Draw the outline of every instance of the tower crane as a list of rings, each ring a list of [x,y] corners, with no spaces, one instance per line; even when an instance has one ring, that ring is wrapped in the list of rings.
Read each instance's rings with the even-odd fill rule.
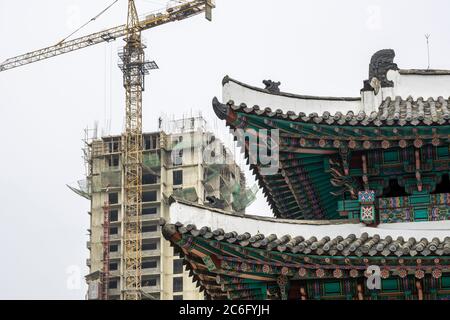
[[[140,300],[142,296],[141,286],[142,238],[141,240],[142,180],[142,94],[144,90],[144,78],[150,70],[158,68],[155,62],[145,61],[145,48],[141,40],[141,32],[167,23],[181,20],[192,17],[205,11],[206,18],[211,22],[212,10],[215,6],[212,0],[178,1],[182,3],[177,5],[147,16],[143,20],[139,20],[134,0],[128,0],[128,12],[126,24],[98,32],[72,40],[63,40],[55,45],[11,58],[0,64],[0,72],[25,65],[105,42],[110,42],[120,38],[125,38],[125,45],[119,54],[120,60],[119,66],[123,73],[123,83],[126,94],[126,121],[125,132],[122,136],[122,169],[124,201],[124,244],[122,260],[123,272],[121,298],[127,300]]]

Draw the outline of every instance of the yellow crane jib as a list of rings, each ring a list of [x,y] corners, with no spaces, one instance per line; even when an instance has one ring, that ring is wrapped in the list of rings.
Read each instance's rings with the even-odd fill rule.
[[[71,40],[64,40],[54,45],[14,57],[8,59],[0,64],[0,72],[43,60],[105,42],[110,42],[126,36],[126,25],[122,25]],[[181,20],[192,17],[200,13],[205,12],[207,20],[211,20],[211,12],[215,5],[212,0],[194,0],[148,15],[141,21],[139,21],[139,27],[141,31],[156,27],[167,23]]]

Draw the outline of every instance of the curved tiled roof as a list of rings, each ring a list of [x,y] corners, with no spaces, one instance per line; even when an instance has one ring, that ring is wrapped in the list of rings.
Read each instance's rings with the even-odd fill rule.
[[[347,113],[337,112],[333,114],[326,112],[319,114],[315,112],[308,114],[302,112],[298,113],[291,111],[285,112],[280,109],[274,110],[270,108],[265,108],[255,105],[250,107],[245,104],[235,105],[232,100],[225,104],[220,103],[217,98],[213,98],[213,107],[216,114],[220,119],[226,119],[229,109],[238,112],[276,118],[308,123],[331,125],[372,126],[399,126],[440,125],[450,124],[450,98],[439,97],[436,101],[432,98],[427,99],[419,98],[415,100],[411,97],[404,99],[400,97],[393,99],[388,97],[382,103],[378,110],[368,113],[363,111],[356,113],[352,111],[348,111]]]
[[[409,233],[397,233],[384,233],[373,230],[346,228],[337,233],[335,229],[339,227],[332,221],[320,221],[318,225],[293,220],[280,222],[272,218],[253,216],[237,216],[217,209],[172,198],[170,222],[161,219],[162,233],[172,246],[178,248],[187,270],[207,297],[213,299],[239,299],[246,298],[255,299],[280,298],[278,286],[291,280],[307,281],[301,283],[318,285],[329,279],[350,281],[356,284],[363,280],[368,266],[380,266],[382,278],[403,279],[408,282],[413,277],[419,280],[425,277],[434,281],[449,273],[450,239],[444,225],[436,229],[437,225],[426,227],[417,225],[425,223],[415,223]],[[308,299],[315,297],[314,291],[307,284],[305,295]],[[348,294],[355,296],[362,291],[357,291],[355,286]],[[427,236],[421,231],[430,229]],[[332,227],[324,229],[324,224]],[[367,298],[372,292],[366,292]],[[273,293],[269,288],[276,288]],[[421,230],[412,229],[417,226]]]
[[[168,240],[174,232],[203,238],[209,240],[215,240],[245,247],[251,247],[268,251],[275,251],[298,254],[349,256],[439,256],[450,256],[450,234],[440,232],[445,226],[435,229],[423,222],[419,222],[412,224],[421,228],[415,229],[400,222],[397,226],[389,225],[395,229],[361,227],[352,220],[346,222],[341,220],[303,221],[247,215],[235,215],[216,208],[212,208],[172,197],[170,221],[161,220],[164,235]],[[197,226],[200,220],[201,226]]]
[[[175,224],[165,224],[163,228],[163,233],[166,239],[170,239],[171,234],[177,231],[181,234],[189,234],[195,237],[201,237],[205,239],[212,239],[233,244],[239,245],[243,247],[251,247],[268,251],[274,251],[298,254],[320,255],[343,256],[394,256],[398,257],[405,256],[417,257],[434,255],[441,256],[446,256],[450,255],[450,236],[442,240],[435,238],[430,241],[424,238],[420,239],[410,238],[405,240],[403,237],[393,238],[389,236],[382,238],[378,235],[369,236],[367,233],[363,233],[358,237],[353,234],[344,237],[340,236],[332,238],[327,236],[319,239],[315,237],[304,238],[303,236],[284,235],[280,237],[274,234],[266,235],[258,233],[253,235],[247,232],[240,234],[235,231],[226,231],[222,229],[211,230],[207,225],[200,228],[193,224],[184,225],[179,222]]]

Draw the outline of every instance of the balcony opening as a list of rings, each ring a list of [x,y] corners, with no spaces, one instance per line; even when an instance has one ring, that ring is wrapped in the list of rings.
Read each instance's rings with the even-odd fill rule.
[[[143,174],[142,177],[142,183],[143,185],[156,184],[157,182],[157,176],[153,174]]]
[[[144,287],[155,287],[157,284],[157,279],[155,278],[151,278],[153,279],[146,279],[142,280],[141,285]]]
[[[183,278],[181,277],[174,277],[173,280],[173,292],[182,292],[183,290]]]
[[[156,250],[157,248],[157,243],[155,242],[150,242],[148,243],[143,243],[142,246],[142,250],[145,251]]]
[[[108,167],[118,167],[120,162],[119,157],[119,155],[112,155],[108,157],[107,160]]]
[[[115,271],[118,270],[118,263],[116,262],[111,263],[109,264],[109,268],[111,271]]]
[[[147,191],[142,193],[142,202],[148,202],[157,201],[157,195],[156,191]]]
[[[143,208],[142,211],[142,215],[149,215],[156,214],[157,212],[157,208],[155,207],[149,207],[147,208]]]
[[[175,274],[179,274],[183,273],[183,259],[174,259],[173,262],[173,273]]]
[[[112,140],[105,143],[107,144],[109,153],[112,153],[119,152],[119,140]]]
[[[142,225],[141,231],[142,233],[151,232],[156,232],[157,230],[157,225],[144,225],[143,227]]]
[[[182,185],[183,183],[183,170],[174,170],[173,173],[173,185]]]
[[[116,280],[111,280],[108,285],[109,289],[117,289],[118,287],[118,281]]]
[[[142,262],[141,267],[142,265],[142,269],[153,269],[157,268],[157,261],[153,260],[149,261],[146,261]]]
[[[114,193],[109,193],[108,196],[108,200],[109,204],[117,204],[118,202],[118,193],[116,192]]]
[[[154,135],[150,136],[144,136],[144,149],[147,150],[151,150],[158,149],[158,137]]]
[[[151,279],[149,280],[142,280],[142,286],[145,287],[155,287],[156,285],[156,279]]]
[[[112,210],[110,211],[109,220],[110,222],[114,222],[118,221],[118,210]]]

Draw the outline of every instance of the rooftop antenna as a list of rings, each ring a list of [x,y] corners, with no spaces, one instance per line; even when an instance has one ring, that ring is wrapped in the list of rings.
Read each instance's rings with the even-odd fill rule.
[[[425,36],[427,44],[427,49],[428,61],[428,65],[427,69],[430,69],[430,50],[429,39],[431,35],[432,34],[425,34]]]

